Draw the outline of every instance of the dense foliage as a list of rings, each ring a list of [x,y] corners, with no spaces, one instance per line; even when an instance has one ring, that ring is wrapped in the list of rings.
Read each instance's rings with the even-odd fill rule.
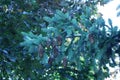
[[[72,0],[70,1],[64,0],[11,0],[1,0],[0,3],[0,55],[0,80],[7,80],[11,79],[16,80],[103,80],[109,76],[109,70],[106,64],[108,64],[113,67],[120,64],[115,61],[116,54],[119,58],[120,54],[120,32],[116,26],[112,25],[112,20],[108,19],[109,25],[106,25],[105,22],[100,13],[97,13],[97,9],[96,5],[98,4],[103,5],[110,1],[108,0],[88,0],[84,1],[80,0]]]

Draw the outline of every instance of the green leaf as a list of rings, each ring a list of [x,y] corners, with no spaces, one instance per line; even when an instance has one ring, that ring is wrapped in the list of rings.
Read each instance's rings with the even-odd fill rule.
[[[73,31],[68,28],[66,31],[67,32],[67,36],[71,36],[72,32]]]
[[[58,10],[56,10],[56,14],[64,18],[65,16],[63,15],[65,15],[62,11]]]
[[[52,19],[49,17],[46,16],[42,18],[47,22],[50,23],[52,22]]]
[[[112,21],[109,17],[108,22],[111,27],[112,27]]]
[[[88,17],[89,18],[91,14],[91,10],[90,7],[86,7],[86,17]]]
[[[63,19],[60,15],[56,14],[55,13],[54,21],[57,21]]]
[[[78,24],[77,20],[76,19],[72,19],[72,21],[71,21],[73,25],[77,26]]]
[[[48,62],[48,55],[45,53],[41,61],[42,64],[47,64]]]
[[[105,26],[105,22],[103,18],[101,17],[99,17],[96,22],[97,22],[97,23],[100,27]]]
[[[76,63],[78,71],[79,70],[83,69],[82,68],[80,61],[76,59]]]
[[[29,48],[28,52],[31,53],[35,53],[36,51],[35,46],[31,45]]]
[[[118,29],[118,26],[114,26],[113,30],[115,33]]]
[[[69,20],[71,20],[71,17],[68,12],[66,14],[65,12],[65,17]]]
[[[72,58],[73,60],[73,56],[74,54],[72,50],[70,50],[68,56],[68,60],[73,61]]]
[[[20,43],[21,46],[30,47],[28,46],[32,45],[33,40],[31,39],[25,39],[25,41]]]

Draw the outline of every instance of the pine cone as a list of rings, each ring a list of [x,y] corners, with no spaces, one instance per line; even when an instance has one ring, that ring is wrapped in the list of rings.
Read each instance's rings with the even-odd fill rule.
[[[40,57],[43,57],[44,53],[44,49],[42,45],[40,44],[38,47],[38,52]]]

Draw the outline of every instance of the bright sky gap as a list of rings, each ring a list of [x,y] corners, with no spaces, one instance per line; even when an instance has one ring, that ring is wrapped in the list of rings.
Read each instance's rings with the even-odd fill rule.
[[[108,19],[110,18],[112,20],[113,24],[113,26],[118,26],[119,30],[120,28],[120,16],[118,17],[117,18],[117,13],[119,11],[120,11],[119,9],[118,11],[115,9],[119,6],[117,5],[120,5],[120,0],[113,0],[107,4],[103,6],[98,6],[98,12],[99,12],[103,14],[103,17],[107,25],[108,25]],[[104,79],[107,80],[119,80],[120,78],[120,71],[119,71],[115,78],[109,77],[111,78]],[[110,72],[114,72],[115,70],[120,69],[118,66],[114,68],[111,68],[110,66]],[[117,58],[116,57],[116,59],[117,59]]]
[[[117,17],[117,12],[120,11],[120,10],[116,10],[117,6],[120,5],[120,0],[113,0],[111,1],[107,4],[103,6],[98,6],[99,10],[98,8],[98,12],[102,13],[103,15],[104,20],[105,18],[106,24],[108,24],[107,21],[108,23],[108,18],[112,19],[113,23],[113,26],[118,26],[120,30],[120,17]]]

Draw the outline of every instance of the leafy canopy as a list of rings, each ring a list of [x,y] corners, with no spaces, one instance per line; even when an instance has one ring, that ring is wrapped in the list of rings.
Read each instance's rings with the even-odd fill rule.
[[[30,79],[34,80],[38,79],[43,80],[69,80],[67,79],[74,80],[96,80],[94,79],[100,80],[104,80],[105,77],[109,76],[109,70],[106,64],[114,67],[119,64],[114,60],[116,55],[120,56],[120,44],[119,46],[120,38],[120,33],[116,26],[112,25],[112,20],[108,18],[109,25],[106,25],[101,15],[97,13],[97,9],[96,5],[98,4],[102,5],[106,4],[109,0],[85,0],[87,1],[79,0],[24,0],[0,0],[0,54],[1,52],[0,59],[0,79],[5,80],[5,79],[24,80],[30,80]]]

